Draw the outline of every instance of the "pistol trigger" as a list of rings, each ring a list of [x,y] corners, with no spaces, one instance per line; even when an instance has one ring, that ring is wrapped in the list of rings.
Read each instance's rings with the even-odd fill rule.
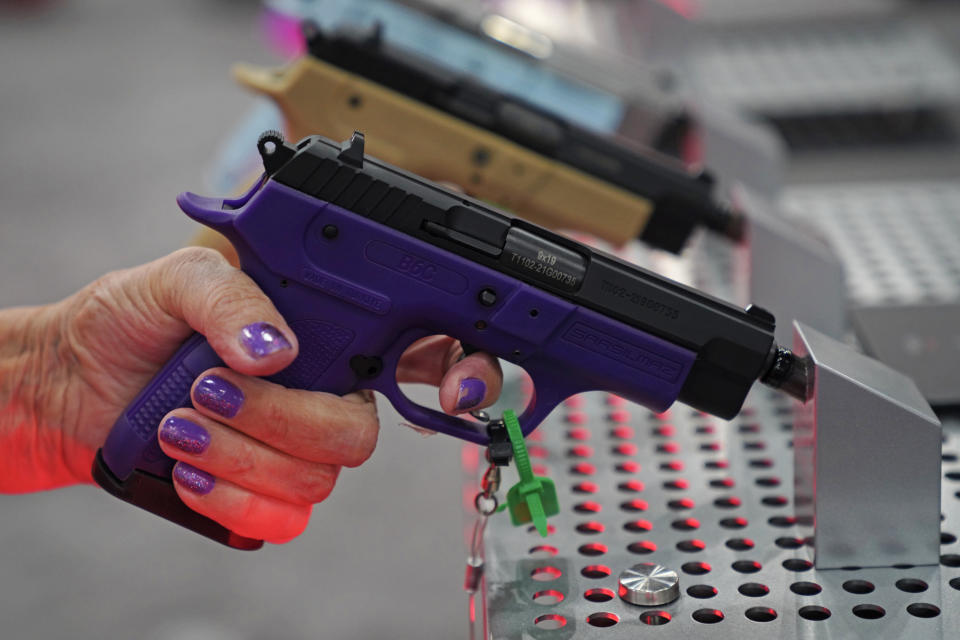
[[[350,138],[350,139],[341,143],[341,149],[337,159],[361,169],[363,166],[364,148],[364,134],[359,131],[355,131]]]

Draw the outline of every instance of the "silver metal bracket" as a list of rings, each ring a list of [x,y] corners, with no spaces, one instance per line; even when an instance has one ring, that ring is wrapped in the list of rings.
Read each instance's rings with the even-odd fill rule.
[[[807,326],[794,321],[794,354],[805,362],[810,376],[810,400],[797,406],[794,425],[795,503],[798,520],[814,535],[813,558],[817,568],[870,567],[935,564],[939,561],[941,424],[911,379]]]
[[[795,222],[772,214],[774,204],[741,188],[736,193],[737,205],[747,214],[748,228],[745,251],[748,264],[748,291],[740,294],[743,303],[750,301],[769,309],[783,322],[777,326],[776,339],[781,344],[789,344],[793,336],[790,321],[799,320],[834,338],[841,338],[846,325],[847,293],[843,265],[828,243],[810,229],[805,229]]]

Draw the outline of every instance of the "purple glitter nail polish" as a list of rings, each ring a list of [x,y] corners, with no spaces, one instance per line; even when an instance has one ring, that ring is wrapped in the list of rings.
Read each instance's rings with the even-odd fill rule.
[[[246,326],[241,330],[240,341],[247,353],[254,358],[262,358],[278,351],[293,348],[285,336],[273,325],[263,322],[258,322]]]
[[[480,403],[486,394],[486,385],[482,380],[475,378],[465,378],[460,382],[458,397],[455,409],[459,411],[469,409]]]
[[[216,375],[203,376],[194,388],[193,397],[195,403],[214,412],[223,417],[232,418],[237,414],[244,400],[244,395],[240,389],[228,381]]]
[[[205,495],[211,492],[215,483],[215,478],[208,473],[183,462],[178,462],[174,467],[172,475],[176,482],[185,488],[194,493],[201,495]]]
[[[194,422],[171,415],[160,427],[159,436],[162,441],[176,447],[182,451],[196,455],[204,452],[210,441],[210,436],[207,430]]]

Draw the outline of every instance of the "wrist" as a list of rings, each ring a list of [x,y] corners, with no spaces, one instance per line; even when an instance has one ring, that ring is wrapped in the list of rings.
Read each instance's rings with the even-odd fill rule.
[[[50,488],[74,483],[83,479],[81,471],[66,468],[63,448],[64,440],[63,430],[69,371],[57,305],[0,310],[0,448],[7,467],[0,475],[0,492],[16,492]]]

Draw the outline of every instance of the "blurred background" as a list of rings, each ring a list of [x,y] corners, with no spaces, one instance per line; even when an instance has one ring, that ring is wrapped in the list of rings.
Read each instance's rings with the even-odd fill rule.
[[[611,96],[618,115],[599,128],[709,165],[727,186],[743,182],[796,219],[815,207],[822,219],[842,215],[833,190],[862,195],[856,206],[919,192],[938,192],[936,215],[960,226],[958,127],[960,123],[960,7],[951,2],[891,1],[778,2],[741,0],[457,2],[436,0],[419,6],[470,31],[492,10],[542,34],[551,45],[542,62]],[[195,227],[175,206],[174,196],[185,189],[218,196],[238,185],[261,124],[277,117],[266,102],[241,89],[229,76],[234,62],[279,64],[298,51],[297,39],[285,36],[290,17],[313,11],[340,20],[345,2],[272,2],[209,0],[152,2],[7,0],[0,11],[0,307],[39,304],[60,300],[105,272],[146,262],[184,245]],[[464,561],[461,446],[450,437],[424,437],[404,427],[389,405],[380,403],[383,428],[379,449],[364,468],[344,471],[332,498],[318,507],[307,533],[289,544],[252,553],[234,552],[136,510],[91,487],[0,498],[0,637],[16,638],[254,639],[259,638],[435,638],[464,636],[467,602],[461,588]],[[697,149],[667,134],[674,124],[694,122],[701,132]],[[883,302],[894,284],[860,290],[864,303]],[[958,274],[935,297],[944,304],[960,300]]]

